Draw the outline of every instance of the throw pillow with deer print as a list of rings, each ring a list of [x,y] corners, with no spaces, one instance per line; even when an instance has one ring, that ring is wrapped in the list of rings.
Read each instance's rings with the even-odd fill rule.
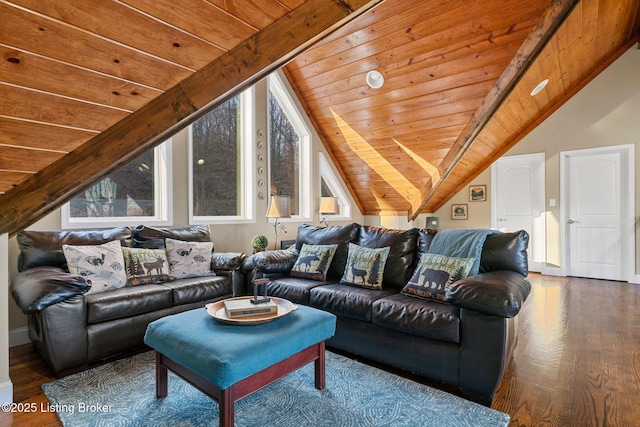
[[[441,301],[445,300],[446,290],[456,281],[467,277],[474,262],[474,258],[459,258],[436,254],[424,253],[421,256],[414,272],[411,278],[404,287],[402,291],[405,295],[414,296],[421,298],[430,299]]]
[[[70,273],[83,276],[85,280],[91,287],[87,294],[97,293],[126,286],[127,279],[125,271],[125,266],[120,241],[114,241],[99,245],[88,245],[84,246],[76,245],[63,245],[63,251],[68,267]]]
[[[347,262],[344,273],[340,283],[360,286],[373,289],[382,289],[384,268],[390,251],[390,247],[378,248],[369,248],[363,247],[349,242]]]
[[[169,266],[165,249],[128,248],[123,246],[122,250],[124,256],[128,287],[142,284],[166,282],[174,279],[169,273]]]
[[[211,255],[213,248],[213,242],[190,242],[166,238],[165,241],[170,273],[170,275],[176,279],[194,277],[210,276],[215,274],[211,269]]]
[[[326,245],[317,245],[303,244],[298,257],[290,273],[292,277],[304,278],[314,280],[325,281],[329,267],[337,249],[338,244]]]

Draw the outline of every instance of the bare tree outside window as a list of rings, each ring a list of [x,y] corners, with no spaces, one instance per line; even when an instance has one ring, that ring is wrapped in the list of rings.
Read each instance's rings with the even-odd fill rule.
[[[276,98],[270,90],[269,95],[270,140],[269,138],[270,161],[271,194],[289,196],[290,200],[291,215],[299,215],[300,199],[300,138]]]
[[[70,200],[70,218],[82,218],[155,216],[154,191],[154,150],[151,149],[80,193]]]
[[[192,157],[193,179],[193,216],[231,216],[240,215],[240,184],[239,180],[240,156],[240,96],[235,96],[196,121],[192,126]]]

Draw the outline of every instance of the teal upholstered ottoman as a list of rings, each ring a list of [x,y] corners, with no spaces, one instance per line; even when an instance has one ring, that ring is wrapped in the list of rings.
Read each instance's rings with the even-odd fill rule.
[[[270,323],[250,326],[225,324],[214,319],[202,308],[165,317],[151,323],[146,330],[144,342],[156,351],[156,397],[165,397],[167,393],[167,369],[171,370],[218,402],[220,415],[220,426],[232,426],[234,421],[234,402],[313,361],[315,362],[315,387],[322,390],[325,386],[324,341],[335,334],[336,318],[333,314],[305,306],[300,306],[297,310]]]

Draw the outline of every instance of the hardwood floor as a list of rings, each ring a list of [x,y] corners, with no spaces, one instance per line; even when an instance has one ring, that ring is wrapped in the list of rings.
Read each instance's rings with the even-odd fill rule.
[[[529,278],[533,286],[533,291],[521,311],[519,343],[494,400],[492,408],[511,414],[511,426],[640,426],[640,285],[587,279],[554,277],[531,274]],[[50,372],[29,344],[10,349],[10,375],[13,383],[15,402],[34,403],[38,409],[47,403],[39,385],[53,380]],[[40,411],[34,414],[20,413],[10,414],[0,412],[0,426],[60,426],[56,414]]]

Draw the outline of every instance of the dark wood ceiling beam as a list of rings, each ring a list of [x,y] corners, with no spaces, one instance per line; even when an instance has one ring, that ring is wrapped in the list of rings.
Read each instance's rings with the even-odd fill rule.
[[[474,114],[454,145],[439,167],[440,179],[436,182],[429,181],[421,190],[419,200],[413,204],[408,213],[408,219],[414,220],[443,183],[474,140],[522,77],[529,67],[573,9],[580,0],[554,0],[545,11],[537,25],[532,31],[480,106]]]
[[[268,26],[153,100],[139,110],[120,121],[78,148],[26,180],[17,188],[7,191],[0,199],[0,233],[15,234],[64,203],[86,185],[96,181],[162,141],[235,93],[262,78],[286,63],[299,53],[341,26],[385,0],[309,0],[273,24]]]

